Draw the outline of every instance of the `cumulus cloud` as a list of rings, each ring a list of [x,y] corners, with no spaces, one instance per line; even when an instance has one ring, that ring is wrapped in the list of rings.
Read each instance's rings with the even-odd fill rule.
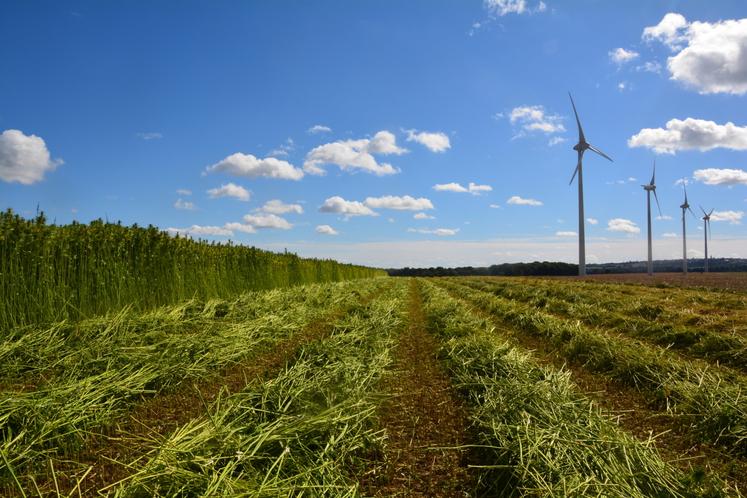
[[[380,176],[398,173],[398,170],[388,163],[378,163],[373,154],[382,155],[400,155],[406,153],[406,149],[397,146],[395,136],[391,132],[384,130],[376,133],[372,139],[365,139],[338,141],[321,145],[313,149],[307,154],[303,168],[308,174],[323,175],[327,173],[321,166],[325,164],[334,164],[342,170],[361,170]]]
[[[295,143],[292,138],[288,137],[285,142],[278,147],[269,152],[268,156],[279,157],[286,157],[293,151],[295,147]]]
[[[742,219],[744,215],[744,211],[736,211],[729,210],[725,211],[713,211],[710,220],[718,222],[721,221],[726,221],[732,224],[740,224]]]
[[[544,205],[541,201],[529,198],[523,198],[519,196],[512,196],[507,200],[507,204],[516,205],[540,206]]]
[[[411,233],[415,233],[435,235],[440,236],[452,236],[457,234],[461,230],[457,228],[455,229],[444,228],[430,229],[419,229],[409,228],[407,231]]]
[[[621,232],[631,234],[636,234],[640,233],[640,229],[635,223],[630,220],[619,218],[615,218],[608,221],[608,225],[607,230],[614,232]]]
[[[501,17],[510,14],[531,14],[546,11],[547,5],[542,1],[537,2],[534,7],[528,5],[527,0],[484,0],[484,5],[487,11],[493,15]]]
[[[407,137],[407,141],[414,141],[423,145],[433,152],[444,152],[450,148],[450,141],[448,136],[442,132],[419,132],[416,130],[407,130],[408,135]]]
[[[215,198],[230,197],[242,201],[249,201],[251,193],[243,187],[230,182],[218,188],[209,189],[207,192],[210,198]]]
[[[489,207],[493,209],[500,209],[501,207],[500,205],[496,204],[490,204]]]
[[[17,182],[25,185],[29,185],[43,180],[45,174],[63,163],[62,159],[51,159],[50,154],[43,139],[35,135],[25,135],[20,130],[9,129],[0,134],[0,179],[6,182]]]
[[[628,147],[646,147],[657,153],[667,153],[672,154],[684,150],[694,150],[706,151],[716,148],[725,148],[735,150],[747,150],[747,126],[738,126],[731,122],[721,125],[712,121],[690,118],[684,120],[672,119],[666,123],[666,128],[644,128],[628,140]]]
[[[319,212],[340,214],[346,217],[357,216],[378,216],[378,214],[362,203],[358,201],[348,201],[339,196],[332,196],[334,197],[327,198],[319,209]]]
[[[661,221],[669,221],[673,219],[672,216],[668,215],[657,215],[655,219]]]
[[[708,185],[736,185],[738,184],[747,185],[747,171],[739,169],[727,169],[707,168],[694,171],[693,176],[695,180],[702,182]]]
[[[324,224],[326,225],[318,225],[315,230],[318,233],[326,235],[337,235],[340,233],[339,232],[329,225]]]
[[[543,106],[538,105],[532,106],[520,106],[513,109],[509,115],[509,120],[512,124],[521,126],[523,132],[533,132],[538,131],[548,134],[564,132],[565,128],[562,122],[562,117],[555,114],[550,114],[546,112]]]
[[[176,193],[183,196],[190,196],[192,195],[192,191],[187,189],[178,189],[177,188]]]
[[[677,238],[678,235],[676,233],[672,232],[665,232],[667,233],[663,233],[662,236],[664,238]]]
[[[163,136],[162,134],[158,132],[140,132],[136,133],[137,137],[147,141],[150,140],[160,139],[164,137]]]
[[[558,231],[554,234],[558,237],[576,237],[578,234],[574,231]]]
[[[413,218],[418,220],[435,219],[435,217],[423,212],[420,212],[413,215]]]
[[[437,191],[447,191],[461,193],[470,193],[474,195],[479,195],[483,192],[487,192],[492,191],[492,187],[488,185],[481,185],[470,182],[467,187],[462,186],[460,183],[452,182],[451,183],[441,184],[435,184],[432,188]]]
[[[262,177],[276,179],[299,180],[304,176],[304,172],[286,161],[271,157],[260,159],[251,154],[236,153],[227,157],[221,161],[206,168],[205,173],[222,172],[233,175],[251,178],[257,178]]]
[[[668,13],[657,26],[645,28],[642,37],[646,41],[658,40],[677,53],[668,59],[667,64],[672,79],[695,89],[702,94],[725,93],[741,95],[747,93],[747,19],[717,21],[713,23],[697,21],[690,23],[679,13]]]
[[[332,129],[329,127],[324,125],[316,124],[308,129],[307,131],[309,134],[313,134],[326,133],[332,132]],[[323,226],[327,226],[329,225],[325,225]]]
[[[639,57],[639,53],[632,50],[627,50],[623,48],[616,48],[615,50],[607,52],[611,61],[619,65],[622,65],[635,59]]]
[[[596,225],[598,224],[598,220],[592,217],[590,217],[586,219],[587,222],[592,225]]]
[[[180,198],[179,198],[175,201],[174,206],[175,208],[181,210],[195,210],[196,206],[192,202],[186,201]]]
[[[304,211],[302,206],[299,204],[288,204],[276,199],[268,201],[260,208],[258,210],[266,213],[277,214],[285,214],[290,213],[303,214]]]
[[[563,137],[558,136],[554,136],[549,139],[548,144],[549,146],[553,146],[558,145],[567,141],[567,139]]]
[[[396,196],[368,197],[365,201],[365,205],[371,208],[375,208],[399,210],[421,211],[423,210],[434,209],[432,202],[426,198],[414,198],[408,195],[403,196]]]
[[[661,73],[661,64],[656,61],[648,61],[636,67],[637,71],[649,72],[657,74]]]
[[[283,218],[273,214],[266,214],[254,215],[248,214],[243,217],[244,222],[248,225],[256,229],[281,229],[286,230],[290,229],[294,226]]]
[[[244,224],[236,222],[232,222],[224,224],[224,228],[228,230],[241,232],[246,233],[256,233],[256,229],[252,226],[248,224]]]
[[[185,228],[167,228],[166,231],[173,235],[179,234],[180,235],[193,237],[194,236],[232,236],[233,234],[232,230],[225,227],[192,225],[191,227]]]

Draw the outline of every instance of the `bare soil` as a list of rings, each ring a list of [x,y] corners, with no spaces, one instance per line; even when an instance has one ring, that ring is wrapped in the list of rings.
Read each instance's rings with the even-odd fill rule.
[[[591,275],[583,277],[551,277],[572,280],[582,280],[615,283],[628,283],[648,285],[667,285],[692,288],[705,288],[736,291],[741,292],[747,292],[747,272],[710,272],[708,273],[689,273],[685,275],[681,273],[659,273],[649,276],[643,273],[621,274],[611,274]]]
[[[469,453],[465,448],[466,441],[467,415],[453,387],[438,361],[436,340],[426,331],[420,289],[414,279],[411,284],[408,306],[408,326],[401,336],[395,351],[395,374],[385,381],[382,389],[392,395],[380,409],[380,423],[387,433],[384,454],[378,457],[362,480],[362,493],[367,496],[392,497],[458,497],[471,496],[472,483],[468,466]]]

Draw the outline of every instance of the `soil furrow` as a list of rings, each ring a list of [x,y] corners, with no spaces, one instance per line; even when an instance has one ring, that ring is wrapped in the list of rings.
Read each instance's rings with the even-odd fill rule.
[[[387,433],[384,452],[363,480],[362,489],[364,495],[388,497],[396,496],[419,497],[457,497],[468,496],[472,487],[467,461],[470,456],[465,448],[466,440],[467,414],[437,358],[438,347],[436,341],[426,330],[420,288],[416,281],[412,279],[408,301],[408,324],[395,349],[395,374],[384,382],[383,390],[391,395],[380,409],[380,423]]]

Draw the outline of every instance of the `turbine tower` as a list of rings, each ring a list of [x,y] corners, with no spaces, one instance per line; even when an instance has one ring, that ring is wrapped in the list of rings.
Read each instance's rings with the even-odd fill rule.
[[[704,263],[704,272],[709,272],[708,246],[708,240],[711,236],[710,221],[711,214],[713,213],[714,209],[707,213],[704,209],[700,206],[702,213],[703,211],[704,231],[705,252]]]
[[[585,225],[583,195],[583,184],[582,161],[584,152],[588,149],[611,161],[613,160],[600,150],[588,143],[587,144],[574,102],[570,93],[569,94],[578,128],[579,137],[578,142],[572,149],[577,151],[578,157],[577,165],[569,184],[572,184],[574,179],[578,174],[578,193],[579,215],[579,276],[586,276],[585,253]]]
[[[652,230],[650,197],[652,192],[654,194],[658,210],[661,217],[661,212],[657,194],[656,195],[655,174],[655,162],[654,160],[652,177],[649,184],[641,185],[647,194],[647,210],[648,232],[648,255],[647,270],[649,276],[653,276],[652,242]]]
[[[680,207],[682,210],[683,250],[683,273],[687,274],[687,261],[686,238],[686,217],[685,219],[686,210],[688,210],[694,215],[687,200],[686,187],[683,182],[684,199],[684,203]]]

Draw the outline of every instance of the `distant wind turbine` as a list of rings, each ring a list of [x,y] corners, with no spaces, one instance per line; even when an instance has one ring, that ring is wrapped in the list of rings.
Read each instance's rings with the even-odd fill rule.
[[[650,196],[652,192],[654,194],[660,216],[661,216],[661,212],[657,194],[656,195],[655,174],[655,162],[654,160],[652,177],[649,184],[641,185],[647,193],[647,209],[648,231],[648,263],[647,265],[648,275],[653,276],[652,244],[652,233],[651,210]]]
[[[577,165],[569,184],[572,184],[574,179],[578,174],[578,193],[579,215],[579,275],[582,276],[586,275],[585,255],[585,225],[584,212],[583,189],[583,182],[582,161],[584,152],[588,149],[611,161],[613,160],[600,150],[586,142],[583,131],[574,102],[570,93],[569,94],[578,128],[579,137],[578,142],[572,149],[577,151],[578,157]]]
[[[695,216],[691,209],[687,199],[686,188],[685,184],[683,182],[684,199],[684,203],[680,207],[682,210],[683,250],[683,273],[687,274],[687,261],[686,238],[686,210],[689,210],[693,216]]]
[[[704,214],[703,218],[704,224],[705,253],[704,262],[704,272],[709,272],[708,244],[708,239],[711,237],[710,219],[712,212],[713,214],[714,209],[707,213],[700,205],[701,210]]]

